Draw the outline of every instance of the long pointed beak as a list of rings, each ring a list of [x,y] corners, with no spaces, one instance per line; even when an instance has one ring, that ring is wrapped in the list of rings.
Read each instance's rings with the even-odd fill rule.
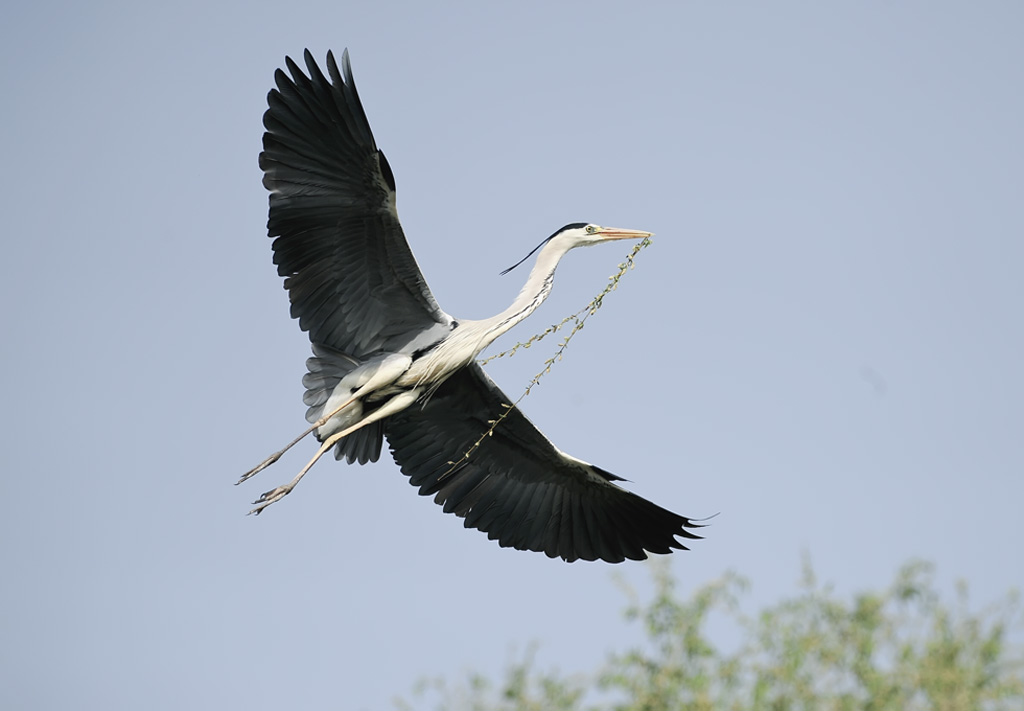
[[[598,234],[605,240],[638,239],[642,239],[650,237],[654,233],[643,231],[605,227],[599,230]]]

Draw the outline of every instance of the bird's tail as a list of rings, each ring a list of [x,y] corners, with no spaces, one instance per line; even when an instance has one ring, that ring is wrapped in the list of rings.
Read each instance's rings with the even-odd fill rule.
[[[313,357],[307,359],[307,374],[303,376],[302,382],[306,389],[302,400],[308,407],[306,418],[308,422],[314,423],[324,415],[323,408],[339,383],[346,375],[361,364],[359,360],[347,354],[324,345],[312,344]],[[345,457],[349,463],[357,462],[361,464],[378,461],[381,452],[383,435],[382,423],[378,421],[364,427],[339,441],[335,448],[335,458],[339,460]]]

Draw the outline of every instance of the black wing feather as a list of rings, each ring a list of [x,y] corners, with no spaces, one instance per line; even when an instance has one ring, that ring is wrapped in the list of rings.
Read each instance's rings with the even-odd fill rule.
[[[425,331],[436,329],[443,334],[451,320],[434,301],[405,239],[395,208],[394,176],[375,143],[353,81],[346,52],[340,72],[332,53],[327,53],[328,80],[307,49],[304,56],[307,74],[290,58],[285,59],[288,72],[275,71],[276,88],[269,93],[260,165],[270,197],[269,235],[274,238],[274,260],[289,292],[292,314],[313,343],[325,344],[359,359],[378,351],[398,351]]]
[[[562,454],[516,408],[463,460],[463,456],[504,410],[503,403],[511,402],[475,363],[460,370],[443,383],[425,404],[414,406],[387,419],[384,430],[397,463],[423,495],[435,495],[435,501],[465,520],[465,525],[485,532],[503,546],[543,552],[552,557],[619,562],[626,558],[644,559],[647,552],[666,553],[674,549],[686,549],[676,538],[701,538],[690,530],[701,527],[690,520],[666,510],[613,484],[608,473]]]

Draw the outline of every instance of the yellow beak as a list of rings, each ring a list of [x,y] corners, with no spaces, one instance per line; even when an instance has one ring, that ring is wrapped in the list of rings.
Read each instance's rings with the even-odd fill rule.
[[[643,239],[654,235],[650,232],[607,227],[603,227],[598,230],[598,234],[605,240],[638,239]]]

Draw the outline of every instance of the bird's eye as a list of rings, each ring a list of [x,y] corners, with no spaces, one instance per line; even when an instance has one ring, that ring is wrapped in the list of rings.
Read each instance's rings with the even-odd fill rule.
[[[586,233],[589,234],[593,234],[597,232],[597,227],[593,225],[588,225],[585,229]]]

